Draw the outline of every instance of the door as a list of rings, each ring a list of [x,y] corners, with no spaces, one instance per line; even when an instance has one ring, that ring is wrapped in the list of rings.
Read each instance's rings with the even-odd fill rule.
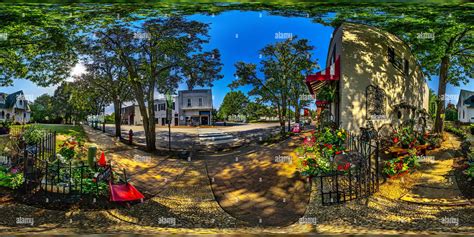
[[[162,124],[160,124],[164,126],[166,122],[164,117],[163,119],[162,117]]]
[[[201,119],[201,125],[209,125],[208,117],[206,116],[202,116]]]
[[[174,125],[177,126],[178,126],[178,119],[176,116],[174,119]]]

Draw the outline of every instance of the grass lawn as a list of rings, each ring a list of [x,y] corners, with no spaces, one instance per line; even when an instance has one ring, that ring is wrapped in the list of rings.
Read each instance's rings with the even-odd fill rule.
[[[57,133],[56,138],[56,143],[57,151],[59,146],[63,144],[65,140],[66,140],[73,136],[77,139],[79,140],[86,141],[86,136],[85,132],[81,126],[79,125],[56,124],[55,124],[34,124],[34,126],[47,130],[54,131]],[[22,127],[23,125],[16,125],[12,125],[12,127]],[[31,125],[25,125],[23,126],[33,126]]]

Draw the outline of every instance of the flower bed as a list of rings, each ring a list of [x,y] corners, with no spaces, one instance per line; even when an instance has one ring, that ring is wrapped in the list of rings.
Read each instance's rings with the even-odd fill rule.
[[[16,189],[20,187],[23,183],[24,182],[23,173],[21,173],[19,169],[15,168],[10,168],[10,169],[0,166],[0,186],[12,189]]]
[[[302,146],[297,148],[295,152],[300,158],[300,162],[299,166],[301,174],[304,176],[312,177],[327,174],[334,171],[347,171],[352,168],[352,164],[346,160],[342,158],[337,159],[335,156],[345,154],[345,142],[348,134],[342,129],[333,130],[333,129],[326,128],[321,131],[312,133],[311,135],[306,137]]]
[[[393,159],[391,159],[385,162],[384,167],[381,172],[390,178],[394,178],[402,176],[410,172],[414,171],[420,166],[418,161],[420,157],[415,153],[417,153],[416,149],[410,149],[408,155],[397,157]]]

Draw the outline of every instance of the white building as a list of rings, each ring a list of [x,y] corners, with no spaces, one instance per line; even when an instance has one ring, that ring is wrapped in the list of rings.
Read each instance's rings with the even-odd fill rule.
[[[458,100],[457,107],[456,105],[458,112],[458,118],[460,122],[467,123],[474,123],[474,91],[470,91],[461,89]]]
[[[172,97],[171,124],[172,126],[201,125],[211,125],[212,113],[212,93],[211,89],[198,89],[194,90],[186,90],[178,91],[178,95]],[[122,108],[122,124],[133,125],[143,125],[143,120],[138,105],[133,105]],[[155,123],[159,126],[167,126],[167,107],[166,98],[154,100]]]
[[[28,102],[25,98],[24,94],[22,90],[21,90],[11,94],[0,93],[0,121],[4,121],[8,119],[12,120],[15,123],[19,123],[24,124],[30,122],[31,111]]]
[[[211,89],[198,89],[196,90],[187,90],[179,91],[178,94],[177,102],[179,110],[179,125],[210,125],[212,120],[212,93]]]
[[[368,121],[372,122],[376,130],[385,124],[400,124],[410,119],[421,120],[427,116],[428,104],[428,87],[421,69],[415,57],[411,52],[409,46],[396,36],[371,26],[351,23],[344,23],[334,31],[330,44],[326,62],[327,68],[313,75],[308,76],[306,80],[310,93],[316,96],[316,104],[318,108],[318,115],[334,122],[338,126],[354,133],[360,132],[360,128],[368,126]]]
[[[167,111],[167,103],[166,99],[158,99],[154,101],[155,105],[153,106],[155,106],[154,111],[155,109],[155,122],[157,125],[164,126],[168,124],[167,121],[168,118],[166,113]],[[172,99],[172,104],[171,115],[169,115],[171,118],[171,125],[175,126],[179,125],[179,110],[177,105],[176,104],[177,96],[173,96]]]

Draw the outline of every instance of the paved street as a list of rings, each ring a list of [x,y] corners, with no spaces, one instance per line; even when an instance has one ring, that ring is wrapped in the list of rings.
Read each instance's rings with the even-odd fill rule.
[[[260,141],[271,137],[279,132],[279,123],[252,123],[248,124],[242,124],[230,126],[195,127],[171,127],[171,145],[172,149],[186,150],[195,149],[199,147],[204,149],[207,147],[215,148],[215,146],[234,147],[254,141]],[[130,128],[134,133],[133,141],[144,146],[145,143],[145,134],[142,126],[121,125],[122,136],[127,140]],[[156,143],[157,147],[168,148],[168,127],[161,126],[157,126],[156,131]],[[106,124],[106,132],[110,134],[115,134],[115,126],[111,124]]]

